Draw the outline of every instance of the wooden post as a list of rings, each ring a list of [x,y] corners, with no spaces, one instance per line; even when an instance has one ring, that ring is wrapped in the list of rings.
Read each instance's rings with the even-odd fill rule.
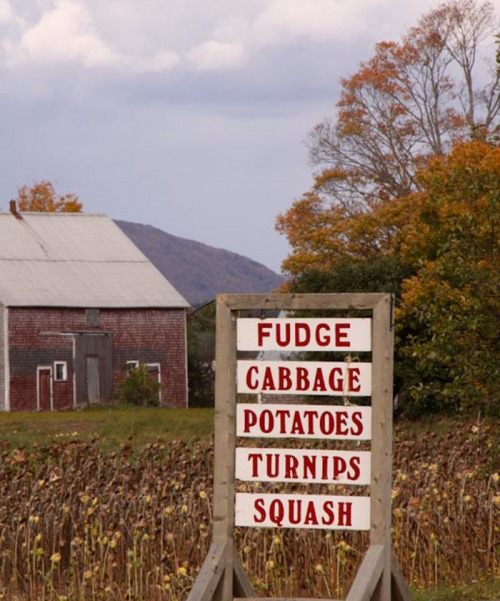
[[[225,570],[219,587],[213,601],[228,601],[233,599],[233,570],[234,486],[235,423],[236,389],[235,377],[236,351],[235,336],[236,326],[235,317],[228,306],[224,295],[217,298],[216,362],[215,407],[215,442],[214,474],[213,541],[217,547],[226,548],[225,559]]]
[[[384,549],[384,562],[380,586],[374,599],[382,601],[391,599],[391,543],[392,455],[393,378],[393,330],[391,322],[392,312],[392,300],[390,295],[386,295],[374,308],[373,315],[373,382],[372,405],[372,443],[371,448],[372,462],[371,505],[371,522],[370,545],[382,545]]]

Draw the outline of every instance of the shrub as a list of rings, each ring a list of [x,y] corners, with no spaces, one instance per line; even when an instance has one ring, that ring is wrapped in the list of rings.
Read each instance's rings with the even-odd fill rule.
[[[140,365],[134,368],[122,382],[119,389],[118,397],[121,402],[143,406],[159,406],[159,392],[162,385],[156,381],[149,375],[146,365]]]

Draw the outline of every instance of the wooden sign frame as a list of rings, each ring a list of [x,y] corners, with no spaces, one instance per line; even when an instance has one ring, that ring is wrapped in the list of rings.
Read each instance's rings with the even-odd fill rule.
[[[212,544],[187,601],[258,601],[250,582],[234,549],[233,536],[235,516],[236,382],[236,320],[238,311],[268,311],[369,310],[373,314],[372,375],[373,373],[370,508],[370,544],[345,601],[411,601],[411,597],[392,550],[391,533],[392,450],[393,358],[392,296],[384,293],[336,294],[322,294],[218,295],[217,300],[215,410],[215,443],[213,529]],[[301,601],[288,598],[280,601]]]

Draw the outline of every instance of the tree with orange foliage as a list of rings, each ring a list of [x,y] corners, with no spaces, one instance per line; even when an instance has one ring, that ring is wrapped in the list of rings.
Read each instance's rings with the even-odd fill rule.
[[[454,412],[475,410],[498,413],[500,399],[498,360],[500,341],[497,324],[500,317],[500,259],[499,255],[500,175],[500,146],[485,141],[471,140],[454,144],[449,154],[433,156],[415,176],[418,190],[404,197],[387,199],[372,206],[372,211],[341,216],[345,227],[343,234],[334,218],[340,216],[341,207],[335,207],[333,222],[328,224],[315,214],[317,199],[304,197],[300,219],[306,229],[313,231],[319,225],[340,243],[337,247],[328,240],[324,241],[328,246],[323,255],[334,259],[330,268],[320,267],[313,261],[299,271],[287,289],[296,292],[394,292],[397,298],[396,325],[396,388],[402,392],[403,409],[415,416],[442,411]],[[322,246],[321,233],[310,237],[318,250]],[[290,269],[297,269],[290,261]]]
[[[410,218],[398,234],[402,260],[414,268],[414,275],[403,282],[402,301],[397,313],[401,347],[400,357],[406,368],[407,393],[414,412],[429,412],[438,409],[464,410],[472,408],[498,412],[499,382],[498,355],[500,351],[500,338],[497,325],[500,317],[500,266],[499,247],[500,183],[500,148],[480,141],[456,144],[448,156],[435,157],[417,177],[422,190],[409,196],[404,204],[411,206]]]
[[[399,42],[382,42],[376,46],[374,56],[362,65],[353,76],[342,80],[341,95],[335,115],[316,126],[310,134],[309,141],[312,162],[320,170],[316,173],[314,187],[277,219],[276,230],[288,238],[292,251],[283,264],[283,270],[293,277],[310,268],[327,270],[333,268],[337,261],[366,254],[390,252],[395,233],[377,218],[380,212],[388,210],[386,202],[394,198],[403,198],[420,188],[415,174],[431,157],[446,154],[456,141],[468,139],[491,139],[497,130],[500,110],[500,75],[496,66],[493,45],[488,81],[479,86],[478,54],[480,42],[491,38],[498,27],[492,4],[475,0],[449,0],[437,8],[429,12]]]
[[[375,53],[352,77],[344,79],[335,117],[318,125],[310,135],[310,152],[317,171],[314,186],[277,219],[276,230],[287,237],[292,250],[281,266],[292,278],[286,285],[290,291],[317,292],[392,291],[398,295],[396,384],[404,393],[406,410],[414,414],[446,410],[464,410],[479,406],[490,411],[498,398],[498,373],[495,369],[499,348],[496,324],[499,318],[498,221],[500,198],[500,159],[499,154],[500,76],[493,34],[499,29],[492,3],[475,0],[449,0],[425,15],[399,42],[382,42],[376,46]],[[480,43],[491,39],[490,72],[480,71],[478,58]]]
[[[29,212],[81,212],[83,205],[79,200],[77,195],[70,193],[63,195],[57,193],[52,183],[48,181],[35,182],[30,188],[26,185],[22,186],[18,191],[17,204],[20,211]]]

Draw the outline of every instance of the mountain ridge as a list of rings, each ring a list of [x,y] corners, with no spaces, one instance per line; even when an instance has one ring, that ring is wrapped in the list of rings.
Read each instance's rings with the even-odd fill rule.
[[[120,228],[191,305],[198,306],[212,300],[220,293],[269,293],[279,287],[284,278],[258,262],[239,254],[192,240],[173,235],[153,226],[120,220],[113,220]]]

